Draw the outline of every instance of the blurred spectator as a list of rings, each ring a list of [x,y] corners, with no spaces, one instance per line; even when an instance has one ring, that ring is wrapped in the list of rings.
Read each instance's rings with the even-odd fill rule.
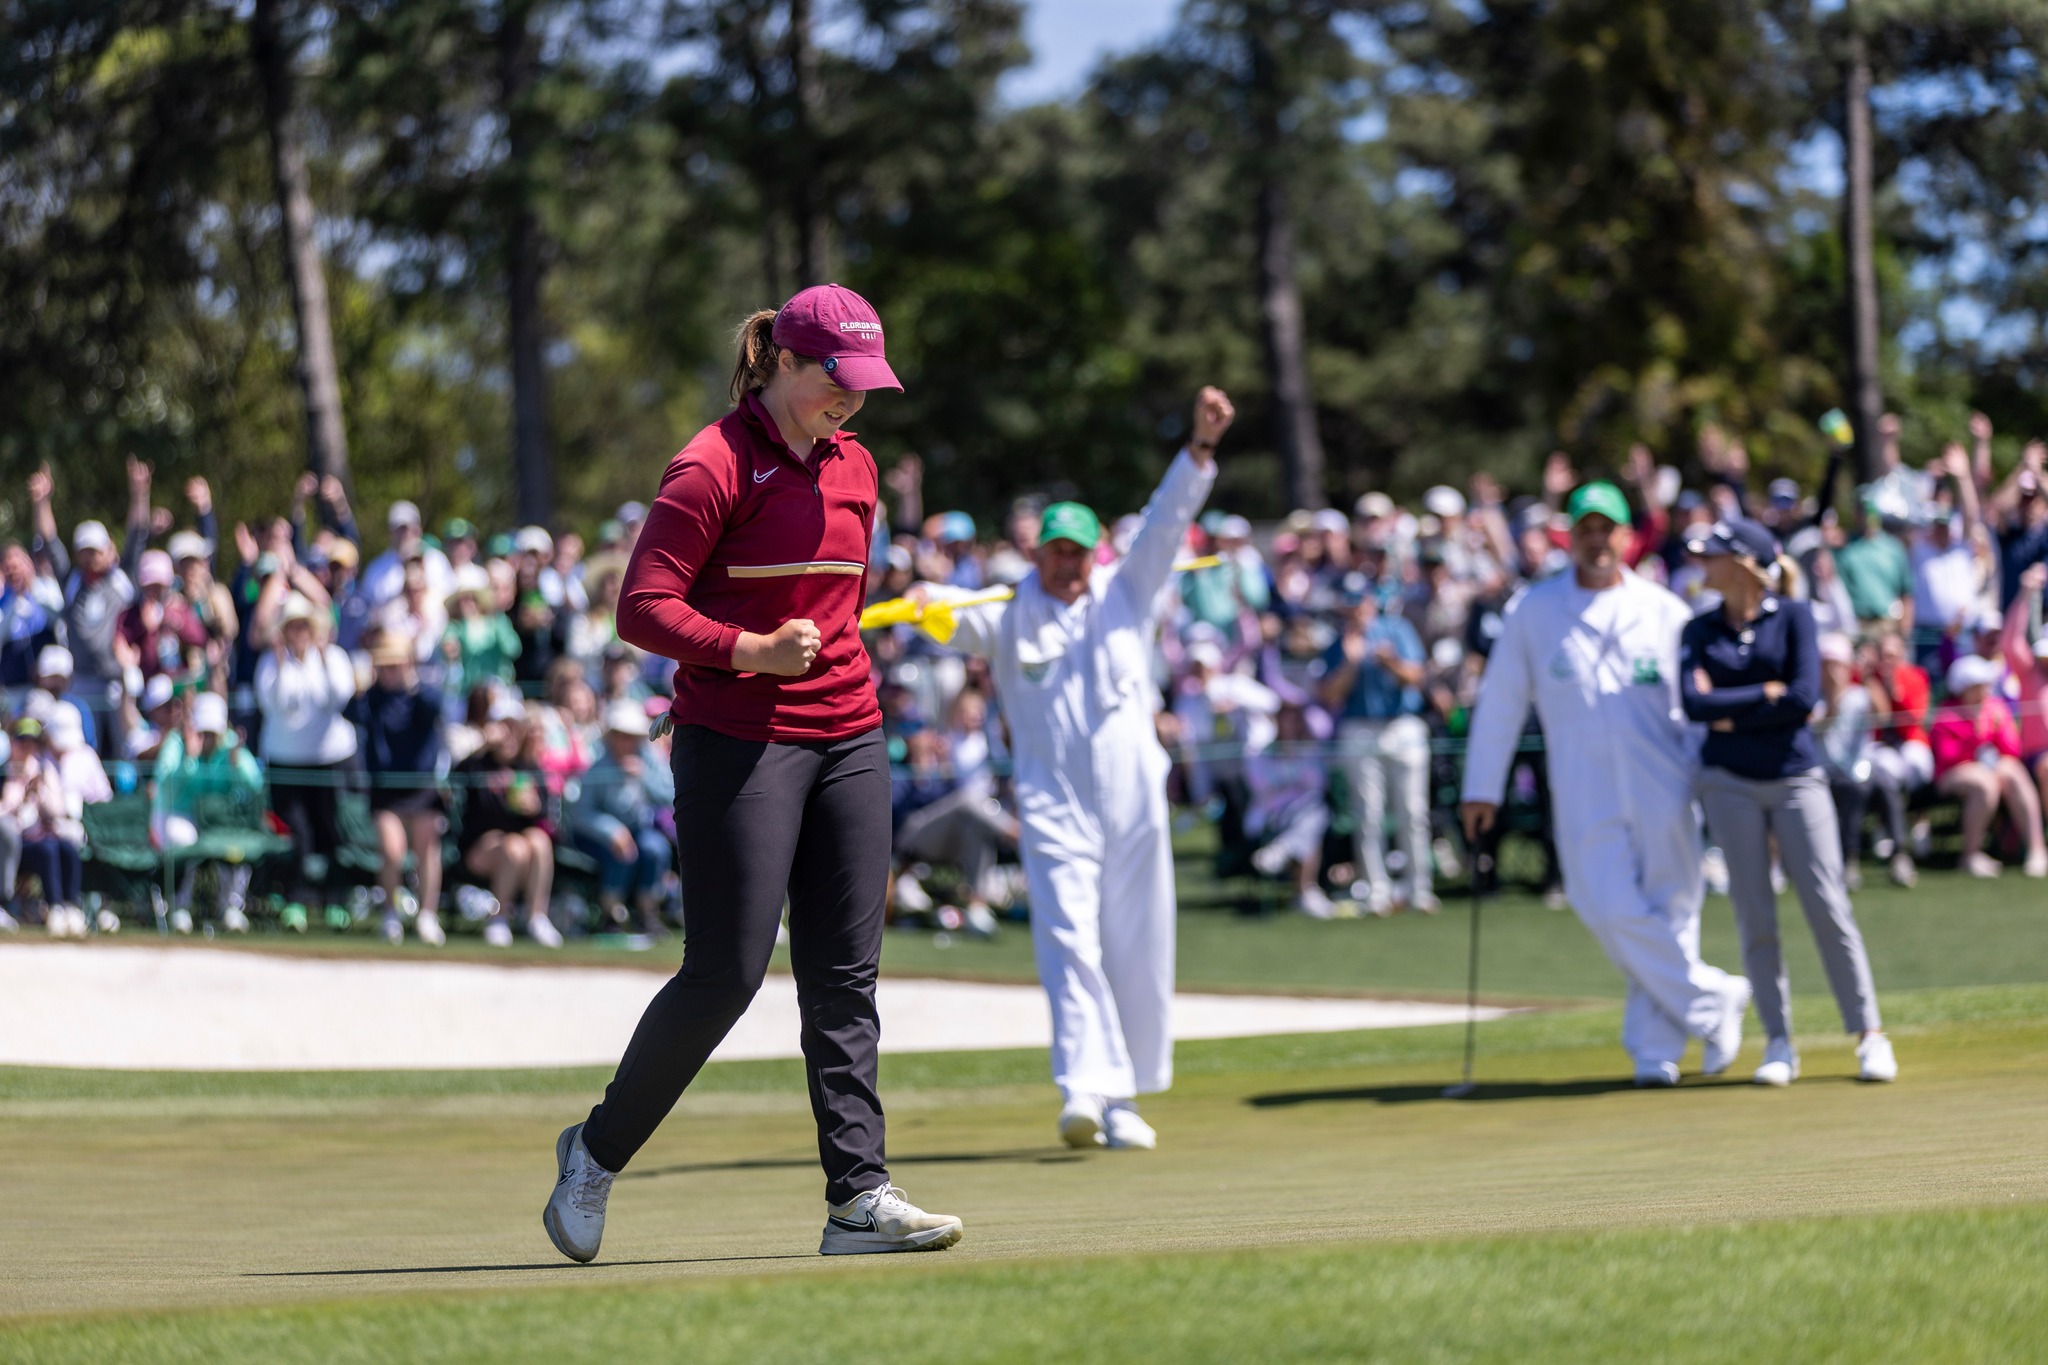
[[[1902,887],[1913,886],[1918,875],[1909,851],[1905,796],[1892,770],[1873,764],[1870,693],[1856,682],[1854,642],[1844,633],[1824,633],[1818,638],[1822,664],[1821,701],[1813,720],[1838,817],[1846,878],[1859,885],[1863,819],[1873,796],[1881,805],[1892,853],[1889,870],[1893,882]]]
[[[414,925],[419,940],[434,947],[445,943],[445,932],[438,919],[442,874],[441,838],[445,828],[444,808],[438,784],[448,758],[443,739],[444,703],[438,691],[421,683],[409,641],[388,632],[374,637],[370,647],[372,685],[348,703],[347,716],[360,732],[361,750],[369,782],[369,803],[380,847],[379,887],[384,907],[379,933],[393,944],[403,939],[402,874],[408,851],[413,859],[418,887]]]
[[[39,878],[47,907],[45,923],[54,935],[84,936],[88,928],[82,901],[82,851],[85,840],[84,805],[111,800],[112,790],[97,754],[87,745],[74,713],[58,712],[43,729],[23,778],[25,795],[15,808],[27,814],[22,820],[22,870]],[[119,928],[119,918],[104,910],[98,927],[104,932]]]
[[[1907,661],[1904,636],[1895,628],[1880,633],[1863,674],[1871,694],[1877,729],[1871,760],[1899,790],[1908,793],[1934,780],[1935,764],[1924,719],[1932,697],[1926,672]]]
[[[629,907],[644,933],[665,934],[660,915],[660,894],[674,861],[671,845],[658,826],[658,816],[674,801],[674,782],[669,767],[649,750],[649,719],[643,707],[624,699],[608,706],[603,720],[603,752],[581,777],[579,790],[567,816],[573,844],[598,862],[600,871],[600,908],[607,923],[625,924]]]
[[[148,550],[141,555],[137,576],[138,596],[119,616],[113,641],[115,654],[125,672],[135,670],[143,681],[161,674],[177,677],[203,671],[210,633],[185,599],[174,591],[176,580],[171,556],[163,550]]]
[[[1202,805],[1210,799],[1217,781],[1234,777],[1241,769],[1241,755],[1258,752],[1273,740],[1273,717],[1280,705],[1278,694],[1241,670],[1228,668],[1216,628],[1203,624],[1187,647],[1188,671],[1176,685],[1173,711],[1179,719],[1191,802]]]
[[[920,719],[911,718],[898,729],[906,748],[906,762],[891,780],[895,857],[901,862],[943,862],[958,869],[965,927],[982,937],[996,933],[997,922],[990,907],[991,876],[1003,851],[1014,851],[1019,830],[1015,817],[1005,812],[983,783],[965,782],[952,770],[944,737]],[[919,886],[908,898],[900,888],[897,901],[912,909],[929,908],[930,901]]]
[[[537,728],[536,753],[551,794],[561,796],[568,780],[586,771],[603,751],[600,714],[595,692],[585,680],[581,668],[572,658],[557,658],[542,683],[544,704],[534,708],[533,719]],[[648,726],[644,718],[640,729],[644,737]]]
[[[1413,627],[1402,617],[1384,614],[1371,585],[1360,582],[1347,585],[1348,610],[1339,638],[1324,655],[1318,674],[1318,699],[1339,719],[1339,743],[1358,810],[1356,841],[1360,882],[1352,891],[1367,914],[1389,915],[1399,900],[1427,913],[1436,910],[1430,871],[1429,730],[1421,718],[1425,652]],[[1398,898],[1387,867],[1385,826],[1390,804],[1398,843],[1406,861],[1406,895]]]
[[[464,870],[487,883],[499,909],[485,924],[485,940],[493,946],[509,946],[512,939],[511,907],[524,901],[524,924],[531,939],[545,948],[561,947],[562,937],[548,917],[555,865],[553,843],[545,824],[545,781],[535,754],[536,732],[521,701],[501,694],[488,704],[481,747],[456,765],[455,774],[464,795],[458,845]]]
[[[34,665],[38,652],[55,642],[55,615],[35,596],[35,566],[26,548],[10,540],[0,552],[0,628],[0,684],[10,711],[18,711],[23,696],[34,683]]]
[[[1884,527],[1882,515],[1874,504],[1865,506],[1859,534],[1835,553],[1835,566],[1860,624],[1867,630],[1893,625],[1910,639],[1914,624],[1914,576],[1906,547]]]
[[[124,757],[139,762],[155,760],[168,733],[186,726],[189,696],[182,693],[169,675],[159,674],[147,680],[140,698],[123,702],[128,711],[124,716]]]
[[[392,505],[387,515],[389,548],[372,559],[362,573],[361,589],[374,609],[397,599],[405,587],[407,561],[418,557],[426,575],[425,589],[433,601],[440,603],[449,594],[452,569],[446,556],[439,550],[425,545],[420,514],[416,504],[402,499]]]
[[[93,717],[87,736],[97,746],[117,748],[118,708],[123,679],[115,644],[118,618],[136,595],[132,579],[150,534],[150,468],[130,456],[128,460],[129,510],[122,553],[117,560],[107,527],[96,520],[80,521],[72,532],[72,555],[67,560],[51,512],[47,471],[31,479],[31,496],[39,536],[65,586],[65,603],[61,617],[74,668],[72,687],[77,703]]]
[[[2019,580],[2019,590],[2006,610],[2001,636],[2001,648],[2017,698],[2021,761],[2034,777],[2044,810],[2048,812],[2048,633],[2039,633],[2036,619],[2044,585],[2048,585],[2048,564],[2035,564],[2022,573]]]
[[[176,575],[175,591],[205,634],[202,644],[203,686],[225,695],[228,681],[228,667],[240,626],[229,589],[216,580],[212,566],[213,546],[202,534],[184,530],[171,536],[167,547]]]
[[[1328,774],[1325,760],[1308,746],[1311,740],[1304,707],[1289,701],[1277,712],[1277,744],[1248,758],[1244,769],[1251,800],[1245,818],[1245,834],[1258,845],[1251,858],[1254,869],[1266,877],[1279,877],[1292,868],[1295,875],[1294,909],[1315,919],[1332,919],[1336,908],[1320,883],[1324,836],[1331,820],[1327,802]]]
[[[253,757],[237,741],[229,725],[226,700],[214,692],[201,692],[192,700],[189,726],[172,726],[163,738],[157,757],[150,820],[151,843],[170,854],[197,844],[208,816],[207,799],[239,796],[251,807],[260,809],[265,778]],[[223,930],[240,934],[249,928],[245,907],[251,872],[246,861],[217,863],[217,917]],[[168,917],[172,931],[187,934],[192,930],[191,900],[202,862],[196,859],[185,863]]]
[[[78,704],[71,692],[73,681],[73,655],[61,645],[51,645],[42,650],[36,660],[35,690],[24,700],[23,713],[35,716],[47,728],[57,714],[69,714],[79,726],[88,744],[97,747],[97,720],[89,708]]]
[[[1974,878],[1997,877],[2002,865],[1983,851],[1991,822],[2002,806],[2027,848],[2024,871],[2030,877],[2048,876],[2048,847],[2044,847],[2041,809],[2033,778],[2020,761],[2019,730],[2006,703],[1993,690],[1999,674],[1998,665],[1974,655],[1964,655],[1951,666],[1945,683],[1951,700],[1938,711],[1930,734],[1938,788],[1963,802],[1963,869]]]
[[[510,683],[514,677],[514,662],[520,654],[521,642],[507,618],[496,610],[495,596],[486,570],[468,563],[452,572],[452,590],[447,600],[449,620],[442,637],[446,684],[450,691],[466,695],[473,687],[490,682]]]
[[[344,713],[357,689],[353,664],[339,647],[321,642],[314,604],[294,593],[280,606],[277,643],[265,652],[255,671],[255,693],[263,718],[261,746],[270,781],[272,808],[291,833],[299,856],[294,901],[302,907],[313,899],[313,884],[331,863],[339,844],[338,797],[358,750],[357,734]]]
[[[372,628],[408,640],[423,677],[438,684],[443,678],[448,625],[448,617],[443,598],[433,594],[427,560],[416,554],[402,564],[399,594],[376,610],[372,618]]]

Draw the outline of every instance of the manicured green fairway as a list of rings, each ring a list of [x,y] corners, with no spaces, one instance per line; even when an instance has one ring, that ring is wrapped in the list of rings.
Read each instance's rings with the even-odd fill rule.
[[[965,1215],[970,1236],[955,1252],[848,1265],[813,1256],[822,1212],[807,1110],[791,1063],[716,1066],[617,1187],[604,1257],[589,1269],[558,1261],[537,1226],[555,1131],[588,1104],[602,1075],[588,1071],[412,1075],[182,1076],[0,1070],[0,1360],[1042,1360],[2028,1359],[2046,1337],[2039,1273],[2048,1244],[2048,986],[1898,992],[1890,1002],[1905,1078],[1895,1087],[1862,1087],[1820,1001],[1802,1001],[1808,1078],[1784,1093],[1721,1082],[1646,1094],[1625,1087],[1612,1007],[1513,1017],[1482,1028],[1481,1097],[1461,1104],[1435,1098],[1458,1064],[1458,1028],[1189,1044],[1176,1090],[1147,1104],[1164,1137],[1157,1154],[1069,1153],[1050,1144],[1054,1097],[1032,1052],[888,1059],[894,1173],[918,1200]]]

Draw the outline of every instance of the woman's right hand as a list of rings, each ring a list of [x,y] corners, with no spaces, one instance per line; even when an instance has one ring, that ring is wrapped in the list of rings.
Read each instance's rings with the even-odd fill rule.
[[[795,677],[807,673],[821,646],[822,637],[814,622],[806,617],[789,621],[768,636],[742,631],[733,649],[732,663],[735,671]]]

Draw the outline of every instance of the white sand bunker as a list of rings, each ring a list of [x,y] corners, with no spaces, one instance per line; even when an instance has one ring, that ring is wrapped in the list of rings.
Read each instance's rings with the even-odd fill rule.
[[[310,958],[186,947],[17,944],[0,948],[0,1063],[146,1069],[290,1069],[532,1067],[608,1064],[617,1060],[646,1004],[666,977],[639,969]],[[879,995],[885,1052],[1047,1047],[1051,1030],[1046,999],[1036,987],[885,977]],[[1462,1006],[1349,999],[1184,995],[1175,1000],[1174,1037],[1188,1039],[1400,1027],[1461,1021]],[[793,980],[775,974],[715,1055],[726,1060],[798,1056],[799,1021]]]

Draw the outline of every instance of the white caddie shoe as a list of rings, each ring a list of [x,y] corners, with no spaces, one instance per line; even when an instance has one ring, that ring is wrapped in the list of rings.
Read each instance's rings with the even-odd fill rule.
[[[1151,1150],[1157,1147],[1157,1133],[1138,1113],[1133,1100],[1126,1099],[1111,1102],[1104,1111],[1104,1144],[1111,1149],[1132,1150]]]
[[[1859,1079],[1866,1082],[1891,1082],[1897,1079],[1898,1067],[1890,1040],[1882,1034],[1874,1034],[1863,1039],[1858,1046]]]
[[[1106,1145],[1104,1130],[1105,1117],[1102,1103],[1096,1096],[1076,1095],[1067,1099],[1056,1122],[1060,1138],[1068,1147],[1081,1148]]]
[[[586,1264],[597,1256],[602,1240],[608,1197],[616,1175],[599,1166],[589,1154],[582,1141],[582,1122],[564,1129],[557,1140],[558,1181],[543,1211],[543,1225],[553,1245],[568,1258]]]
[[[841,1205],[828,1204],[828,1214],[819,1249],[821,1255],[834,1255],[943,1250],[960,1241],[965,1226],[955,1216],[927,1213],[909,1202],[900,1189],[888,1183]]]
[[[420,941],[429,946],[439,947],[446,944],[446,933],[439,920],[437,913],[431,910],[422,910],[415,922],[415,932]]]
[[[1767,1044],[1763,1062],[1752,1075],[1755,1084],[1772,1087],[1783,1087],[1798,1079],[1800,1074],[1800,1064],[1798,1054],[1788,1039],[1774,1037]]]
[[[1637,1062],[1634,1074],[1634,1085],[1638,1088],[1673,1088],[1679,1083],[1680,1073],[1676,1062]]]
[[[1702,1073],[1708,1076],[1720,1075],[1731,1066],[1741,1048],[1744,1016],[1752,997],[1752,987],[1745,977],[1731,977],[1724,994],[1724,1012],[1714,1031],[1703,1040]]]

